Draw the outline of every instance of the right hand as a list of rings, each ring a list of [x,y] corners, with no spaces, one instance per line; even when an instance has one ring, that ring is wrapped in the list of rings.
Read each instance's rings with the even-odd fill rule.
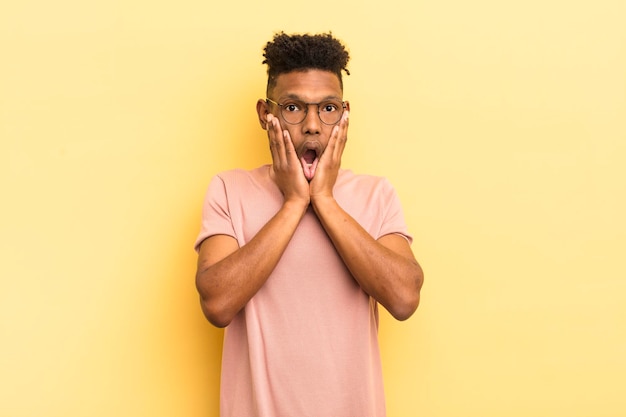
[[[279,119],[268,113],[267,118],[267,126],[269,142],[273,163],[270,171],[270,175],[279,188],[285,198],[285,202],[295,202],[302,203],[306,208],[310,203],[309,184],[304,175],[301,163],[298,159],[297,153],[287,130],[282,130]]]

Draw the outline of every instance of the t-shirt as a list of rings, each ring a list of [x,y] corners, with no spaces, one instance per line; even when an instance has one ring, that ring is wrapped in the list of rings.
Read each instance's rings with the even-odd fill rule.
[[[350,274],[311,207],[309,207],[271,276],[225,329],[222,362],[220,408],[222,417],[380,417],[386,414],[378,340],[378,306],[376,301],[365,293]],[[196,242],[196,250],[206,237],[218,234],[229,235],[236,239],[241,248],[279,211],[284,197],[269,175],[270,165],[252,170],[230,170],[216,176],[210,181],[203,208],[201,231]],[[411,242],[397,195],[388,181],[381,177],[358,175],[342,169],[339,173],[333,192],[338,204],[350,215],[375,239],[393,233],[403,235]]]

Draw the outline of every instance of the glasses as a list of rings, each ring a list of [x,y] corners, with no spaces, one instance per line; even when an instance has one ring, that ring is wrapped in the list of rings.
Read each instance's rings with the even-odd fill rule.
[[[317,106],[317,112],[321,122],[327,125],[336,125],[340,120],[346,107],[346,103],[338,100],[327,100],[317,103],[307,103],[297,100],[289,99],[282,103],[278,103],[266,97],[266,103],[272,103],[280,107],[282,117],[286,123],[295,125],[303,122],[307,116],[308,112],[309,106],[313,105]]]

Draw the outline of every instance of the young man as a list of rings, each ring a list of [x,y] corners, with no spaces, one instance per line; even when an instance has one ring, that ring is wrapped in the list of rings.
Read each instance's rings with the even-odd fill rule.
[[[350,104],[343,100],[342,70],[346,70],[349,55],[342,43],[329,34],[313,35],[287,35],[281,32],[266,44],[263,63],[268,65],[267,97],[256,102],[260,126],[267,131],[273,163],[251,171],[231,170],[213,177],[205,199],[201,231],[195,244],[199,254],[196,281],[204,314],[214,326],[226,327],[222,361],[221,416],[373,417],[386,415],[377,335],[379,303],[400,321],[409,318],[418,306],[423,273],[413,255],[398,197],[389,183],[383,178],[355,174],[339,167],[347,139]]]

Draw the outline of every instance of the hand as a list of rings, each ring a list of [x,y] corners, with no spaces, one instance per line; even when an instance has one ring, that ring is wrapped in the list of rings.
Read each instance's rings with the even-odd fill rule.
[[[290,136],[287,130],[283,130],[278,119],[271,114],[267,114],[267,128],[270,147],[273,163],[271,167],[270,175],[283,194],[286,201],[294,201],[303,203],[306,208],[310,201],[309,190],[309,185],[303,173],[301,163],[298,159],[296,151]]]
[[[310,197],[313,204],[315,204],[315,200],[328,197],[333,198],[333,189],[336,182],[341,163],[341,158],[347,142],[347,133],[349,122],[349,111],[346,110],[343,115],[338,125],[334,126],[327,146],[321,156],[314,176],[310,184]]]

